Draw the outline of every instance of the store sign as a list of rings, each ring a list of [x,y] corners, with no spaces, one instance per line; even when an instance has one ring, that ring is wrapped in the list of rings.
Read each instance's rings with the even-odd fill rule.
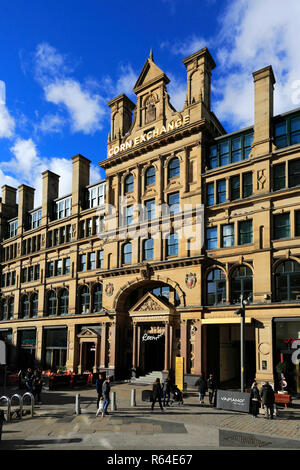
[[[132,140],[129,140],[125,143],[116,146],[112,148],[108,152],[108,157],[116,155],[120,152],[128,150],[142,143],[144,143],[156,137],[158,137],[171,131],[186,125],[190,123],[190,116],[186,115],[181,119],[177,119],[176,121],[172,121],[165,126],[159,127],[155,127],[157,128],[151,130],[147,133],[141,135]]]
[[[6,363],[6,346],[4,341],[0,340],[0,365],[5,365]]]
[[[249,413],[250,405],[250,394],[248,393],[235,392],[226,390],[217,390],[217,403],[216,407],[220,409],[230,410]]]
[[[162,333],[156,336],[150,335],[149,336],[146,332],[142,337],[142,340],[143,342],[148,341],[156,341],[164,335],[164,333]]]
[[[36,345],[36,340],[34,339],[24,339],[23,341],[22,339],[22,343],[21,346],[24,347],[35,347]]]

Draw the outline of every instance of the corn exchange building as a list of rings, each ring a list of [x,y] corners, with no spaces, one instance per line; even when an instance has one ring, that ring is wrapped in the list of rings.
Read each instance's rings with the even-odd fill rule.
[[[154,371],[174,374],[177,356],[183,358],[185,381],[193,384],[199,375],[213,373],[220,384],[240,384],[240,316],[236,314],[242,298],[248,301],[245,307],[245,384],[267,380],[278,385],[279,372],[283,371],[291,391],[300,392],[299,365],[293,359],[300,329],[300,109],[273,116],[273,94],[275,79],[271,65],[253,72],[254,104],[253,125],[228,134],[211,108],[211,79],[215,63],[206,47],[182,60],[186,69],[187,85],[184,107],[179,111],[174,109],[167,91],[168,77],[156,64],[151,50],[134,87],[136,104],[123,93],[110,101],[111,127],[107,144],[107,157],[98,163],[105,171],[105,180],[90,184],[90,160],[79,154],[72,157],[72,193],[59,197],[59,175],[47,170],[42,175],[42,206],[36,207],[34,201],[35,189],[24,184],[16,188],[3,185],[0,206],[1,281],[0,339],[7,343],[8,367],[12,370],[38,365],[45,370],[63,367],[78,373],[104,371],[120,380]]]

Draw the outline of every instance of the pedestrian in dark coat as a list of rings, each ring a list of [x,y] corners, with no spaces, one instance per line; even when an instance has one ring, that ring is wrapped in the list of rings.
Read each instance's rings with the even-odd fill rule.
[[[25,385],[28,393],[33,393],[33,376],[34,378],[33,372],[31,368],[28,368],[25,377]]]
[[[275,400],[274,391],[269,382],[266,382],[262,387],[260,393],[260,395],[262,400],[262,404],[265,410],[265,418],[268,419],[273,419],[274,409],[274,404]]]
[[[41,400],[42,382],[42,376],[41,376],[39,371],[35,369],[32,382],[32,389],[33,395],[38,404],[41,404]]]
[[[257,386],[257,382],[254,382],[252,385],[250,393],[250,409],[253,417],[256,418],[259,412],[260,402],[261,401],[260,396],[259,390]]]
[[[159,378],[157,378],[153,384],[153,399],[151,407],[151,411],[152,411],[157,400],[159,404],[162,412],[163,411],[164,413],[164,408],[163,408],[161,400],[163,395],[161,384]]]
[[[170,395],[171,389],[171,381],[169,376],[168,375],[163,384],[163,406],[169,406]]]
[[[213,403],[213,399],[216,388],[216,386],[215,381],[212,374],[210,374],[208,379],[207,382],[207,388],[209,396],[209,402],[211,406]]]
[[[96,390],[98,395],[97,400],[97,411],[99,407],[99,403],[102,396],[102,387],[105,380],[104,375],[105,374],[99,373],[99,376],[97,380],[96,381]]]
[[[102,417],[109,414],[107,411],[110,401],[110,379],[108,378],[106,378],[102,386],[102,395],[104,399],[104,405],[102,415]]]
[[[206,390],[206,383],[204,379],[202,373],[199,378],[195,383],[195,386],[198,387],[199,400],[202,405],[204,402],[204,398]]]

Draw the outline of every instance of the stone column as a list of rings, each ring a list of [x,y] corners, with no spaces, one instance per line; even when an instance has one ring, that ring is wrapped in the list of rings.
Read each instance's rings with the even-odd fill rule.
[[[69,325],[68,328],[68,344],[67,357],[66,368],[73,371],[78,367],[77,361],[78,357],[78,353],[76,356],[76,330],[75,325]]]
[[[83,344],[81,341],[80,346],[80,354],[78,368],[78,373],[80,374],[82,373],[83,355]]]
[[[198,375],[201,374],[202,370],[202,349],[201,338],[202,326],[199,320],[197,321],[196,321],[195,342],[195,349],[194,370],[194,374]]]
[[[111,337],[110,346],[110,350],[109,365],[108,363],[109,368],[114,369],[115,369],[116,351],[116,323],[112,323],[110,327],[111,333],[110,337]]]
[[[133,369],[136,369],[137,365],[136,356],[137,356],[136,351],[136,346],[137,340],[136,342],[137,332],[137,326],[135,322],[133,322],[133,341],[132,358],[132,365]]]
[[[188,334],[187,327],[188,329],[188,324],[187,320],[181,320],[180,325],[180,330],[181,350],[181,355],[184,359],[184,373],[187,373],[188,366],[188,362],[187,343]]]
[[[255,326],[256,350],[256,380],[260,386],[263,381],[269,381],[270,383],[274,383],[273,364],[273,359],[272,336],[273,335],[272,328],[272,319],[267,319],[258,319]]]
[[[35,357],[35,361],[37,366],[40,367],[42,362],[42,341],[43,327],[41,326],[37,326],[36,329],[36,342]]]
[[[170,345],[169,340],[170,342],[170,329],[169,324],[167,321],[165,324],[165,350],[164,367],[164,371],[167,372],[169,371],[170,361],[169,362],[170,353],[169,349]]]
[[[137,327],[137,366],[139,369],[140,365],[140,355],[141,339],[141,327],[139,324]]]
[[[106,322],[102,323],[101,334],[101,340],[100,359],[100,368],[105,368],[106,366],[106,347],[107,335]]]

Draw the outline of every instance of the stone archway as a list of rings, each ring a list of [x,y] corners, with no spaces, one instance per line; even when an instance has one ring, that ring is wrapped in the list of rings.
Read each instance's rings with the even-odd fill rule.
[[[175,355],[174,349],[175,327],[180,328],[179,316],[176,312],[176,303],[181,301],[173,286],[156,280],[147,280],[143,279],[135,283],[127,283],[127,289],[120,289],[116,304],[117,317],[116,354],[118,375],[129,376],[146,373],[152,370],[159,370],[168,372],[175,367]],[[143,335],[148,335],[147,341]]]

